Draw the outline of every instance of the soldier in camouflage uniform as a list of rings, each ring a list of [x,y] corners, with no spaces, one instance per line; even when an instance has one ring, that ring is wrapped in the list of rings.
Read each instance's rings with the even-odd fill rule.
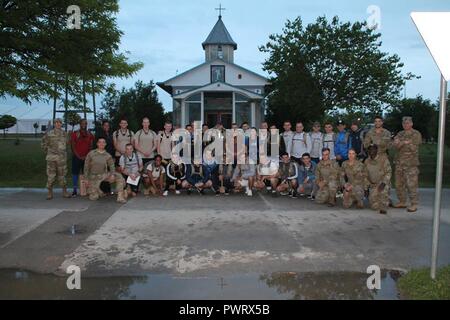
[[[407,210],[410,212],[416,212],[418,204],[418,187],[419,165],[419,147],[422,142],[422,138],[421,133],[413,128],[413,122],[411,117],[403,117],[402,122],[404,130],[399,132],[394,139],[393,147],[397,150],[395,161],[395,169],[396,191],[399,202],[393,207],[398,208],[407,208],[407,194],[409,194],[410,201],[410,205]]]
[[[371,145],[368,149],[369,158],[366,159],[364,163],[367,171],[367,175],[369,190],[369,204],[373,210],[379,210],[379,214],[386,214],[389,203],[389,194],[392,171],[391,166],[387,157],[378,155],[378,149],[377,145]]]
[[[367,181],[367,174],[366,169],[363,163],[357,159],[357,154],[354,148],[350,148],[348,154],[349,160],[343,162],[341,169],[341,184],[344,190],[343,199],[343,204],[344,208],[350,208],[356,201],[357,208],[361,209],[365,206],[363,202]]]
[[[103,138],[99,138],[97,142],[97,149],[90,151],[86,157],[84,173],[88,180],[87,184],[89,199],[94,201],[105,195],[100,188],[102,182],[115,183],[117,191],[117,202],[122,203],[126,203],[126,190],[124,190],[124,186],[125,182],[121,174],[115,171],[115,167],[113,158],[106,150],[106,140]]]
[[[340,168],[338,164],[335,160],[330,160],[330,149],[324,148],[322,151],[322,159],[317,166],[316,171],[316,183],[319,188],[316,195],[316,202],[320,204],[328,203],[330,207],[334,206],[336,202],[336,193],[339,187],[340,179]]]
[[[391,132],[384,128],[383,127],[383,120],[380,116],[376,116],[374,123],[375,127],[369,130],[365,136],[363,144],[365,149],[368,149],[369,146],[373,144],[377,145],[378,149],[378,157],[387,157],[387,153],[389,149],[392,145]]]
[[[66,132],[62,130],[62,119],[55,119],[54,124],[54,129],[48,131],[44,136],[42,140],[42,148],[46,154],[47,168],[47,187],[48,191],[47,200],[53,199],[53,187],[56,180],[58,181],[63,190],[63,196],[70,199],[70,195],[67,191],[67,184],[66,180],[67,168],[67,152],[68,136]]]

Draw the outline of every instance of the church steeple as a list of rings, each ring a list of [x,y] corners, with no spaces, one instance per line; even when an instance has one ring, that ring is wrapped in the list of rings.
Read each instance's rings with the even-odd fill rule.
[[[218,20],[210,33],[207,38],[202,44],[202,46],[205,52],[206,61],[210,61],[219,58],[225,61],[233,63],[234,59],[234,50],[237,50],[237,45],[232,38],[224,24],[222,18],[221,11],[226,9],[220,7],[220,12]]]

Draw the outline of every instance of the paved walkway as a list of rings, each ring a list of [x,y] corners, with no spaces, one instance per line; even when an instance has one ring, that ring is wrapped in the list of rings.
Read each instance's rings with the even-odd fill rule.
[[[237,195],[223,197],[192,195],[170,196],[166,198],[136,198],[121,206],[111,198],[93,202],[81,198],[46,201],[43,190],[0,189],[0,268],[20,268],[45,273],[63,273],[67,266],[73,264],[80,266],[85,276],[128,275],[159,273],[188,276],[202,276],[285,271],[350,271],[365,272],[367,266],[374,264],[390,269],[405,269],[429,265],[430,256],[433,189],[421,190],[422,202],[419,212],[411,215],[404,210],[391,209],[386,217],[370,210],[343,209],[339,206],[331,209],[305,199],[294,199],[255,193],[253,198]],[[444,190],[440,245],[440,264],[450,264],[450,190]],[[69,232],[72,224],[78,232],[74,236]]]

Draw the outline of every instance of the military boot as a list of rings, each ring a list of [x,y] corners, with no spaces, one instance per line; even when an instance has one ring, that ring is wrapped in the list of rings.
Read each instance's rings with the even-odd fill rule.
[[[361,199],[360,201],[357,201],[357,208],[359,209],[363,209],[364,207],[364,203]]]
[[[406,203],[405,203],[401,201],[396,204],[392,206],[395,208],[399,208],[403,209],[408,207],[407,206]]]
[[[125,197],[123,196],[128,192],[123,190],[121,191],[119,191],[117,197],[117,202],[120,203],[125,204],[127,202]]]
[[[48,192],[47,197],[46,199],[48,200],[52,200],[53,198],[53,190],[52,188],[48,188]]]
[[[409,206],[407,209],[408,212],[413,213],[417,211],[418,210],[417,205],[413,204],[414,205]]]
[[[66,187],[63,187],[62,191],[63,197],[64,198],[71,198],[71,194],[68,192]]]

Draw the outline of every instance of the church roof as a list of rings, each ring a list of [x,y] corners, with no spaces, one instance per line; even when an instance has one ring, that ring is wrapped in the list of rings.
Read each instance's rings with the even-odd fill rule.
[[[224,24],[220,15],[219,18],[206,40],[202,43],[203,49],[207,45],[232,45],[236,51],[237,45],[232,38]]]

